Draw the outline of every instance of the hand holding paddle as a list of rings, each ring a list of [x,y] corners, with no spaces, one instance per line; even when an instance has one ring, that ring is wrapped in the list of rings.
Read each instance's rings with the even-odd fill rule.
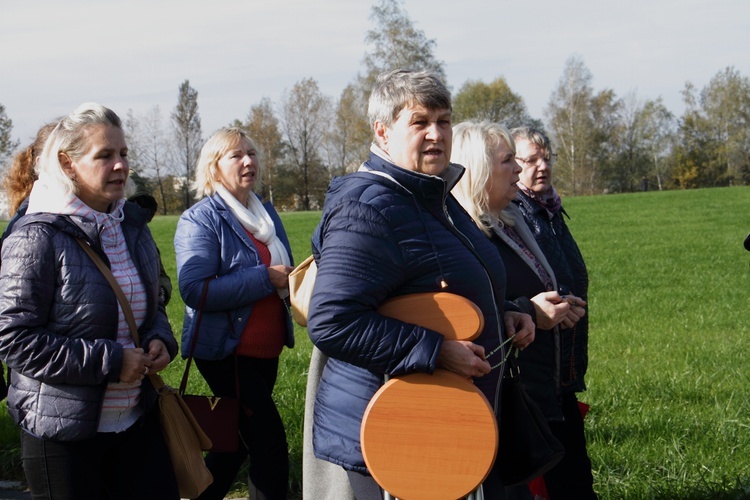
[[[442,345],[440,352],[438,356],[437,365],[440,368],[446,369],[464,377],[471,378],[484,376],[491,371],[491,367],[490,363],[486,361],[484,348],[470,341],[445,340]]]

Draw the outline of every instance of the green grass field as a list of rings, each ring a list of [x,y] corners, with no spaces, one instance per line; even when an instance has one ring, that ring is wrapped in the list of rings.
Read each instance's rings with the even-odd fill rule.
[[[741,244],[750,227],[750,187],[570,198],[565,200],[570,225],[587,262],[590,275],[590,363],[587,377],[588,391],[579,397],[592,406],[585,424],[597,491],[601,498],[750,498],[750,353],[748,312],[750,257]],[[311,344],[304,329],[297,327],[297,347],[282,354],[282,367],[275,395],[287,426],[292,464],[291,492],[301,490],[301,452],[304,391]],[[175,282],[175,293],[167,312],[177,336],[181,330],[183,308],[177,289],[172,239],[177,217],[157,217],[151,225],[166,267]],[[0,410],[0,473],[4,478],[21,476],[17,429],[9,420],[4,405]],[[309,237],[321,213],[289,213],[282,216],[298,262],[310,253]],[[177,384],[185,364],[178,358],[166,371],[167,381]],[[206,390],[196,369],[191,377],[191,391]],[[236,491],[243,491],[239,480]]]

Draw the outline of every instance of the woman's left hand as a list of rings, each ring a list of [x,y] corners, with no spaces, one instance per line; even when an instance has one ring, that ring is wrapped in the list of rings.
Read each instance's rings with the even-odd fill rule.
[[[152,364],[149,368],[150,373],[156,373],[164,369],[170,363],[171,359],[166,346],[162,340],[154,339],[149,344],[149,349],[147,355],[152,359]]]
[[[530,315],[524,313],[513,311],[506,311],[504,315],[504,321],[508,337],[512,339],[512,344],[519,349],[523,349],[532,343],[535,338],[535,325]]]
[[[564,299],[570,304],[570,308],[566,314],[565,318],[562,320],[561,325],[565,328],[573,328],[578,321],[587,313],[584,307],[587,303],[581,298],[571,294],[567,295]]]

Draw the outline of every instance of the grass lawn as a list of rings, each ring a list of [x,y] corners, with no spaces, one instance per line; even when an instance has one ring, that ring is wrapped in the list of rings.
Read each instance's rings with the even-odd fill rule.
[[[570,198],[564,200],[571,229],[585,257],[590,275],[590,329],[588,391],[579,396],[592,407],[585,424],[597,491],[601,498],[747,498],[750,494],[750,351],[748,314],[750,255],[741,245],[750,228],[750,187],[726,188]],[[302,419],[307,368],[311,346],[305,330],[297,326],[297,348],[284,351],[275,396],[287,426],[292,465],[291,491],[297,493],[301,490]],[[183,307],[177,289],[172,240],[177,217],[158,217],[150,224],[176,288],[168,312],[176,335],[180,336]],[[18,431],[10,421],[4,406],[0,410],[0,477],[19,477]],[[298,263],[310,253],[309,237],[321,213],[282,213]],[[185,364],[179,358],[166,370],[167,381],[177,384]],[[192,371],[190,391],[206,390],[196,369]],[[236,490],[242,493],[242,480]]]

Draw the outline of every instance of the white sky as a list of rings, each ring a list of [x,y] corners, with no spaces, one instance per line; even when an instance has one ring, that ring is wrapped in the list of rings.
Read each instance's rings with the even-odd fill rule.
[[[68,113],[82,102],[93,101],[106,105],[124,118],[129,108],[140,114],[159,104],[165,121],[175,104],[179,84],[187,78],[198,93],[204,136],[237,118],[244,119],[250,107],[266,96],[275,102],[301,78],[316,78],[323,92],[335,99],[361,69],[371,5],[380,0],[0,0],[0,100],[14,124],[13,135],[26,145],[42,123]],[[540,118],[570,56],[579,55],[593,75],[594,91],[612,88],[620,98],[633,91],[641,100],[662,97],[668,108],[678,115],[683,111],[681,91],[688,80],[702,89],[715,74],[732,65],[744,76],[750,76],[750,0],[459,0],[405,0],[405,8],[416,26],[437,42],[434,54],[443,62],[454,93],[469,79],[488,81],[504,75],[512,90],[522,96],[532,116]]]

